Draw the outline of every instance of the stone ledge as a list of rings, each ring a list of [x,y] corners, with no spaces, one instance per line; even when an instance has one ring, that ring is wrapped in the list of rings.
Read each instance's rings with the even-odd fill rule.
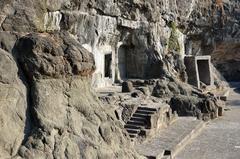
[[[179,119],[172,124],[172,125],[165,129],[160,132],[156,137],[149,140],[141,144],[135,146],[136,149],[141,155],[157,159],[167,158],[171,156],[172,157],[176,156],[177,153],[191,140],[199,134],[204,127],[206,123],[197,119],[193,117],[179,117]],[[165,152],[170,152],[168,153]]]

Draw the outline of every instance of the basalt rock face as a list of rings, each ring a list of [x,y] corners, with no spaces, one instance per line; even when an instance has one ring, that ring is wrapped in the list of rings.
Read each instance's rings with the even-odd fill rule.
[[[239,74],[240,68],[238,67],[239,65],[240,60],[239,59],[239,53],[240,47],[239,43],[235,42],[233,43],[223,43],[219,45],[218,46],[212,55],[213,59],[217,69],[221,71],[222,75],[229,81],[237,81],[240,79]]]
[[[237,66],[239,59],[238,61],[239,40],[240,36],[239,31],[239,10],[240,6],[239,1],[235,0],[231,1],[223,0],[217,0],[213,3],[209,2],[207,3],[203,1],[197,3],[200,8],[192,13],[190,25],[187,25],[186,33],[188,36],[186,43],[186,47],[188,45],[187,54],[202,55],[212,55],[213,62],[216,67],[221,73],[228,81],[236,80],[240,79],[237,73],[240,68],[231,66]]]
[[[91,82],[90,77],[95,68],[92,54],[86,50],[75,40],[67,35],[29,34],[19,39],[16,44],[15,48],[18,60],[30,86],[31,109],[33,125],[32,131],[19,149],[19,155],[23,158],[113,158],[141,158],[132,148],[127,136],[122,129],[121,124],[117,122],[113,112],[110,108],[103,107],[91,90]]]
[[[11,54],[1,49],[0,50],[0,158],[9,158],[17,154],[19,148],[23,141],[25,136],[28,132],[29,126],[29,119],[27,113],[28,113],[27,106],[27,90],[23,82],[18,78],[19,74],[19,70],[16,64],[14,59]]]
[[[25,70],[26,74],[30,80],[36,79],[55,78],[63,78],[69,76],[77,75],[82,76],[87,76],[92,74],[95,69],[95,65],[93,55],[81,46],[76,40],[72,38],[69,34],[63,33],[61,35],[37,34],[34,33],[23,37],[18,40],[15,47],[18,54],[20,64],[23,68]]]
[[[182,57],[184,53],[196,55],[207,54],[211,54],[223,42],[238,42],[238,12],[239,4],[237,0],[233,1],[218,1],[190,0],[186,1],[182,0],[178,1],[174,0],[157,0],[149,2],[141,0],[127,2],[125,1],[115,1],[111,0],[105,1],[100,0],[94,1],[81,1],[59,0],[51,1],[47,0],[43,1],[36,0],[34,1],[9,1],[1,2],[2,10],[0,14],[0,28],[5,31],[30,32],[42,32],[67,31],[74,35],[85,48],[92,52],[98,57],[98,53],[114,53],[123,52],[123,56],[127,56],[128,69],[126,71],[130,78],[157,78],[166,75],[169,69],[167,65],[175,66],[168,57],[169,51]],[[97,70],[94,75],[94,80],[102,77],[101,73]],[[117,75],[116,79],[121,79],[123,75],[120,70],[115,70]],[[184,67],[178,72],[179,76],[184,76]],[[97,68],[100,63],[96,61]],[[120,55],[115,58],[123,58]]]
[[[104,54],[112,53],[116,59],[112,62],[117,66],[112,73],[116,81],[120,81],[125,78],[153,78],[174,79],[186,82],[187,78],[183,61],[184,54],[209,54],[221,46],[221,42],[236,42],[239,37],[238,11],[239,5],[238,0],[223,2],[226,17],[222,16],[221,6],[213,1],[197,0],[155,0],[151,1],[139,0],[128,1],[124,0],[80,0],[0,0],[0,99],[0,158],[86,158],[141,158],[131,147],[130,140],[119,123],[110,107],[101,105],[90,86],[103,85],[101,80],[104,76],[98,68],[102,68],[100,57]],[[159,83],[155,86],[153,95],[157,97],[177,95],[188,95],[187,91],[182,88],[173,80],[168,81],[166,87]],[[221,68],[222,64],[231,62],[215,60],[216,65],[224,72],[229,72],[230,66],[225,70]],[[126,71],[122,73],[123,66],[120,61],[124,61],[127,67]]]
[[[90,86],[89,79],[83,79],[77,78],[75,79],[70,79],[66,80],[58,79],[46,79],[35,82],[31,88],[31,97],[33,100],[33,108],[35,116],[34,119],[36,127],[27,140],[19,149],[19,155],[23,158],[104,158],[140,158],[132,148],[127,136],[123,131],[121,124],[117,123],[114,114],[109,110],[111,109],[102,106],[94,95],[90,90]]]

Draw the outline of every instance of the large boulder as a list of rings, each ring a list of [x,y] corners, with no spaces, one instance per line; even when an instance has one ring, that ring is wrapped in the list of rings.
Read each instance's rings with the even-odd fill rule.
[[[116,119],[114,112],[111,107],[105,106],[103,107],[96,96],[91,89],[91,75],[94,70],[94,62],[92,54],[84,49],[77,43],[75,39],[67,35],[54,35],[55,40],[53,40],[53,35],[43,34],[30,34],[20,39],[16,45],[19,63],[23,66],[23,70],[31,84],[31,108],[34,118],[34,124],[35,128],[24,144],[20,147],[19,154],[21,157],[29,159],[36,158],[67,158],[65,159],[78,158],[82,159],[89,158],[97,158],[101,159],[110,158],[141,158],[131,146],[130,140],[120,123]]]
[[[198,116],[202,113],[201,112],[199,108],[199,103],[203,102],[202,101],[202,99],[197,98],[199,97],[190,96],[179,95],[172,97],[170,103],[172,110],[177,112],[178,115],[183,116]]]
[[[164,78],[166,79],[160,79],[155,82],[152,90],[152,96],[156,97],[165,98],[170,98],[175,95],[184,95],[186,96],[190,94],[192,88],[187,84],[183,82],[178,79],[169,78],[171,79]]]
[[[34,33],[25,36],[19,39],[16,44],[16,50],[19,54],[17,56],[29,80],[39,79],[56,78],[62,78],[73,75],[80,76],[87,76],[92,74],[95,69],[95,65],[93,55],[85,49],[73,38],[68,33],[56,34],[52,35],[48,34],[38,34]]]
[[[170,105],[173,111],[175,111],[181,116],[195,116],[199,119],[208,120],[217,118],[218,116],[222,116],[222,111],[224,107],[224,102],[222,102],[210,94],[202,94],[198,96],[194,95],[190,96],[179,95],[172,97],[170,101]]]

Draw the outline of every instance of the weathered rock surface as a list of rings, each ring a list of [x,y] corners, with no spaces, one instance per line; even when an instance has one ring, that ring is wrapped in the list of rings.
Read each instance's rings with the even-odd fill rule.
[[[223,110],[225,105],[224,102],[223,102],[212,95],[210,94],[197,96],[196,95],[186,96],[181,95],[175,96],[172,98],[171,99],[170,104],[173,111],[177,111],[177,113],[181,116],[195,116],[199,119],[206,120],[214,119],[222,115],[222,108]]]
[[[138,84],[142,87],[148,85],[149,93],[142,89],[135,92],[136,100],[151,96],[151,101],[159,102],[159,98],[186,95],[192,93],[184,85],[175,81],[186,82],[187,80],[183,59],[185,53],[191,55],[211,54],[223,42],[238,42],[239,36],[239,5],[238,0],[228,1],[218,4],[214,1],[196,0],[158,0],[152,1],[136,0],[132,1],[118,0],[84,0],[80,1],[72,0],[0,0],[0,49],[0,81],[0,91],[1,95],[0,106],[0,158],[7,158],[15,156],[25,158],[139,158],[138,154],[131,148],[128,138],[122,130],[121,124],[116,121],[114,111],[111,107],[103,106],[97,99],[90,89],[91,83],[94,87],[106,85],[105,75],[102,71],[102,56],[111,53],[117,59],[113,59],[114,68],[111,75],[114,81],[121,81],[126,78],[135,78],[148,79],[144,84],[141,80]],[[238,72],[238,68],[231,69],[232,58],[215,63],[218,67],[230,79]],[[227,63],[226,69],[220,67]],[[213,112],[211,107],[206,113]],[[119,97],[118,100],[122,102],[123,98]],[[160,80],[156,82],[160,78],[168,81]],[[186,107],[180,109],[185,111]]]
[[[19,148],[24,138],[27,133],[28,126],[27,115],[27,91],[25,86],[21,80],[18,77],[19,70],[18,69],[15,61],[11,54],[1,49],[0,50],[0,158],[8,158],[17,154]]]
[[[24,158],[113,158],[136,158],[140,156],[132,149],[127,136],[121,127],[121,124],[117,122],[114,113],[108,108],[104,108],[90,89],[91,82],[90,77],[94,69],[94,63],[92,54],[86,50],[80,47],[78,43],[66,35],[63,37],[55,37],[64,43],[59,43],[53,40],[51,36],[46,34],[31,34],[22,38],[16,43],[16,47],[20,64],[23,65],[23,71],[30,82],[31,100],[31,109],[34,116],[33,118],[35,127],[24,144],[20,147],[19,155]],[[67,42],[63,41],[67,38]]]
[[[77,41],[68,34],[64,34],[59,36],[53,36],[46,34],[31,34],[19,39],[16,45],[16,51],[20,53],[19,58],[20,63],[25,71],[28,77],[37,79],[42,79],[51,77],[56,78],[63,78],[67,76],[73,75],[86,76],[90,74],[94,71],[95,67],[94,62],[93,55],[85,49],[81,47]]]
[[[31,89],[32,93],[31,96],[33,100],[33,108],[35,116],[35,124],[39,126],[28,138],[27,142],[20,148],[20,156],[26,158],[103,158],[136,158],[140,157],[130,147],[130,141],[127,140],[128,137],[124,134],[120,124],[115,121],[116,120],[114,115],[110,110],[106,111],[104,107],[100,104],[94,95],[90,90],[90,84],[88,79],[70,79],[67,81],[59,79],[49,79],[41,80],[35,83],[34,84]]]
[[[213,55],[213,60],[217,68],[228,81],[237,81],[240,79],[239,74],[240,68],[239,70],[238,64],[239,66],[239,51],[240,47],[239,43],[233,43],[228,42],[220,44],[219,44],[215,51],[213,52],[212,57]]]
[[[13,32],[60,32],[64,30],[69,32],[77,37],[79,42],[98,57],[102,56],[98,53],[115,52],[127,52],[127,73],[129,77],[136,78],[157,78],[169,74],[169,69],[172,73],[176,69],[179,75],[184,76],[184,67],[178,64],[181,60],[168,58],[169,51],[174,52],[172,57],[178,56],[182,57],[184,53],[196,55],[205,54],[209,54],[223,42],[237,42],[239,35],[237,31],[239,27],[238,20],[238,11],[239,5],[236,0],[232,1],[221,1],[217,2],[213,1],[206,2],[203,0],[175,1],[177,0],[164,1],[160,0],[148,2],[141,0],[131,2],[107,0],[87,1],[85,0],[80,2],[76,1],[63,0],[59,1],[42,1],[38,0],[30,1],[10,1],[1,2],[0,25],[1,30]],[[98,69],[95,73],[94,78],[101,79],[101,73]],[[116,70],[118,75],[117,79],[121,79],[122,74],[120,70]],[[95,64],[99,67],[99,62]]]
[[[171,107],[175,112],[176,110],[178,114],[182,116],[197,116],[201,115],[201,110],[199,108],[202,101],[202,100],[197,97],[192,96],[190,97],[185,96],[181,95],[180,95],[172,98],[170,102],[171,106]]]

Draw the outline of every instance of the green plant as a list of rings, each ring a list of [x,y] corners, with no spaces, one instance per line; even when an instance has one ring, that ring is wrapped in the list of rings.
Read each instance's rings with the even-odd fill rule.
[[[169,26],[171,29],[171,34],[168,40],[168,51],[170,52],[175,51],[180,52],[180,45],[178,41],[178,39],[177,26],[175,22],[171,22],[169,25]]]

